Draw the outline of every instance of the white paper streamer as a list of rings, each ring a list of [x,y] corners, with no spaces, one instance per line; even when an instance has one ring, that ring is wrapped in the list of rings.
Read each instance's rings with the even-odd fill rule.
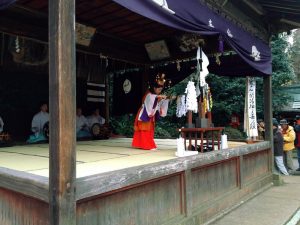
[[[185,95],[180,95],[182,96],[178,96],[177,101],[176,116],[180,118],[180,117],[185,116],[187,111],[186,104],[186,99]]]
[[[198,104],[197,100],[196,91],[194,83],[195,82],[189,81],[186,89],[185,92],[187,94],[186,101],[186,106],[187,110],[190,110],[197,114],[198,111]]]

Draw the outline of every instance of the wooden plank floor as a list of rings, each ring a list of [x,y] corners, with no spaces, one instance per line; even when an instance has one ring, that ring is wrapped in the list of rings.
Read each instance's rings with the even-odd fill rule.
[[[158,162],[176,158],[175,154],[176,148],[176,139],[156,139],[155,141],[159,150],[155,151],[147,151],[131,148],[131,138],[117,138],[115,139],[77,142],[77,178],[126,168]],[[42,176],[48,177],[49,171],[49,148],[48,144],[33,144],[31,145],[16,146],[10,147],[0,148],[0,167],[3,167],[15,170],[22,171]],[[241,142],[229,142],[229,147],[235,147],[246,144]]]

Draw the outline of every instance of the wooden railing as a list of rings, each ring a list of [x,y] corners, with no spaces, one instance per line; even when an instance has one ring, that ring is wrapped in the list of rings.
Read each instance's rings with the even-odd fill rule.
[[[186,149],[192,150],[192,139],[194,142],[194,147],[196,151],[198,146],[200,147],[200,152],[204,152],[204,146],[206,143],[206,148],[209,148],[209,144],[211,141],[212,146],[212,150],[214,150],[215,144],[215,138],[214,134],[216,131],[217,135],[216,139],[218,148],[219,151],[221,147],[220,145],[221,141],[221,133],[224,128],[225,127],[212,127],[208,128],[181,128],[177,131],[181,132],[181,136],[184,138],[185,148]],[[211,136],[207,135],[204,134],[209,132],[211,132]],[[188,139],[189,143],[186,147],[186,142]],[[199,146],[198,144],[198,140],[200,141]],[[204,138],[206,142],[204,144]]]

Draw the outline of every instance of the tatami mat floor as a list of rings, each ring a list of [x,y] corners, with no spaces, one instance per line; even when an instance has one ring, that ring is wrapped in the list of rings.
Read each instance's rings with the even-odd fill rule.
[[[163,161],[175,158],[176,144],[176,139],[159,139],[155,140],[159,150],[155,151],[147,151],[131,148],[131,138],[117,138],[115,139],[77,142],[77,156],[76,160],[77,164],[77,178],[120,169],[142,165]],[[49,177],[49,144],[34,144],[32,145],[17,146],[0,148],[0,167],[3,167],[15,170],[22,171],[42,176]],[[229,147],[236,147],[245,144],[241,142],[229,142]]]

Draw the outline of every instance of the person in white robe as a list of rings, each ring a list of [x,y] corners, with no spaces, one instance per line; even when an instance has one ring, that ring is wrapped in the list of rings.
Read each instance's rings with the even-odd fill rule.
[[[143,103],[138,112],[135,119],[134,124],[134,133],[132,141],[132,147],[141,149],[146,150],[157,150],[156,144],[154,140],[155,124],[157,120],[161,117],[165,117],[167,114],[169,102],[169,99],[173,99],[176,97],[168,97],[165,95],[160,94],[162,93],[164,87],[166,79],[165,78],[165,74],[159,73],[156,78],[155,82],[151,86],[144,96],[142,101]]]
[[[40,107],[40,112],[34,115],[33,120],[32,118],[31,130],[34,134],[35,135],[31,135],[27,141],[29,143],[34,143],[47,140],[43,132],[43,129],[45,125],[49,120],[48,106],[46,103],[43,103]]]
[[[40,112],[34,115],[32,122],[31,129],[35,134],[44,132],[43,131],[44,125],[49,121],[49,117],[48,108],[47,104],[42,104],[40,108]]]
[[[81,108],[77,108],[76,115],[76,132],[77,138],[91,137],[89,136],[91,136],[88,125],[88,121],[86,117],[82,114],[82,110]]]
[[[99,109],[95,109],[92,115],[87,118],[88,122],[88,125],[90,129],[91,129],[93,125],[97,123],[101,125],[104,125],[105,124],[105,120],[100,114],[100,113]]]

